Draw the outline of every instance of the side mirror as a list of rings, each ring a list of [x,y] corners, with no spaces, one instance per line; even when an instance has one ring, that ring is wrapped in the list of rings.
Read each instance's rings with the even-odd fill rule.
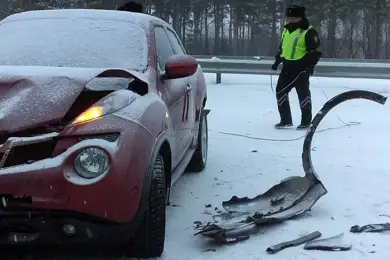
[[[168,60],[165,66],[165,74],[162,79],[176,79],[191,76],[196,73],[198,65],[198,64],[195,58],[189,55],[172,55]]]

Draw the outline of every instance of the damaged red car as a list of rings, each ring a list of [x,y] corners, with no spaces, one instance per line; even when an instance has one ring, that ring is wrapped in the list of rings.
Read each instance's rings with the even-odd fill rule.
[[[201,172],[207,163],[208,136],[206,103],[207,97],[205,80],[201,68],[193,57],[188,55],[174,30],[162,20],[145,14],[119,11],[97,10],[67,10],[24,11],[10,16],[0,22],[0,150],[0,188],[2,232],[0,236],[0,245],[47,245],[91,243],[120,246],[128,256],[159,257],[164,251],[166,210],[171,186],[184,171]]]

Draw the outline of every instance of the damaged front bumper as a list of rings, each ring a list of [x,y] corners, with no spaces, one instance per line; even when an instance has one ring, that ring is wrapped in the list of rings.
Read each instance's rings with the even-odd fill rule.
[[[233,197],[228,201],[224,201],[222,205],[226,212],[213,216],[214,223],[201,224],[196,226],[196,235],[200,234],[223,243],[248,239],[250,235],[259,231],[259,227],[268,224],[272,224],[284,221],[309,211],[318,200],[327,193],[327,190],[316,173],[311,160],[311,142],[318,125],[329,111],[340,103],[353,99],[365,99],[373,101],[383,105],[388,98],[373,92],[361,90],[355,90],[342,93],[336,96],[324,104],[323,108],[319,111],[313,120],[311,125],[307,132],[303,146],[302,159],[305,176],[301,177],[297,176],[288,178],[282,181],[265,192],[251,199],[247,197],[241,198]]]
[[[117,244],[124,241],[133,235],[138,224],[138,220],[128,216],[137,209],[124,211],[121,203],[112,203],[112,201],[120,201],[120,197],[129,194],[135,196],[139,195],[138,190],[125,187],[114,194],[108,196],[117,183],[117,178],[113,178],[107,175],[92,179],[84,179],[76,173],[73,167],[74,159],[83,148],[98,147],[106,152],[112,162],[120,149],[116,142],[118,136],[108,135],[73,137],[56,140],[52,153],[52,157],[25,164],[4,167],[13,157],[12,153],[14,149],[25,148],[30,145],[53,141],[59,137],[59,133],[54,132],[30,137],[10,137],[0,148],[1,161],[0,166],[0,246],[25,245],[61,245],[70,244],[79,245],[83,243],[112,244]]]
[[[7,212],[17,211],[30,212],[36,210],[75,212],[103,220],[107,222],[127,224],[134,221],[138,216],[143,201],[142,194],[145,172],[154,139],[150,138],[150,133],[136,122],[126,120],[113,116],[104,117],[104,122],[97,120],[84,125],[63,130],[59,133],[38,134],[32,137],[9,137],[1,147],[0,159],[4,164],[0,171],[0,218]],[[95,178],[85,178],[80,176],[74,167],[76,158],[83,149],[98,148],[104,151],[109,161],[109,166],[106,172]],[[41,149],[44,143],[50,143],[50,148],[39,158],[30,162],[26,161],[32,157],[37,157],[42,154]],[[18,149],[25,162],[18,161]],[[144,142],[139,142],[136,138],[144,140]],[[105,126],[103,132],[101,125]]]

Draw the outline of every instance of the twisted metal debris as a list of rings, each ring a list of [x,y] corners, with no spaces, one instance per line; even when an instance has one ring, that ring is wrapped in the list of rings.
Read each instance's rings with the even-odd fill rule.
[[[302,160],[305,175],[304,177],[294,176],[283,180],[278,184],[272,187],[264,193],[252,198],[245,197],[241,198],[234,196],[228,201],[223,201],[222,206],[227,211],[213,216],[214,223],[201,224],[197,226],[195,235],[202,235],[224,243],[248,239],[250,235],[258,232],[261,226],[282,222],[291,218],[302,214],[310,210],[317,201],[323,196],[327,194],[327,190],[321,181],[314,168],[311,158],[311,145],[314,134],[319,124],[328,112],[336,106],[346,101],[354,99],[363,99],[370,100],[383,105],[386,103],[387,97],[373,92],[362,90],[355,90],[342,93],[327,101],[314,118],[310,127],[307,132],[303,145]]]

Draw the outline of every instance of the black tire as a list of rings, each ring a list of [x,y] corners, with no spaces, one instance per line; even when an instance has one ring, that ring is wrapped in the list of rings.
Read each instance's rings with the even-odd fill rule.
[[[191,172],[201,172],[205,167],[207,163],[208,149],[208,127],[207,116],[202,110],[202,112],[199,125],[198,136],[196,151],[195,151],[191,160],[188,165],[186,171]],[[204,146],[206,146],[204,151]]]
[[[162,155],[158,155],[155,162],[147,207],[144,214],[142,221],[136,233],[136,235],[131,241],[131,249],[127,256],[142,258],[149,258],[160,257],[164,251],[165,239],[166,215],[166,203],[167,199],[165,177],[164,163]]]

